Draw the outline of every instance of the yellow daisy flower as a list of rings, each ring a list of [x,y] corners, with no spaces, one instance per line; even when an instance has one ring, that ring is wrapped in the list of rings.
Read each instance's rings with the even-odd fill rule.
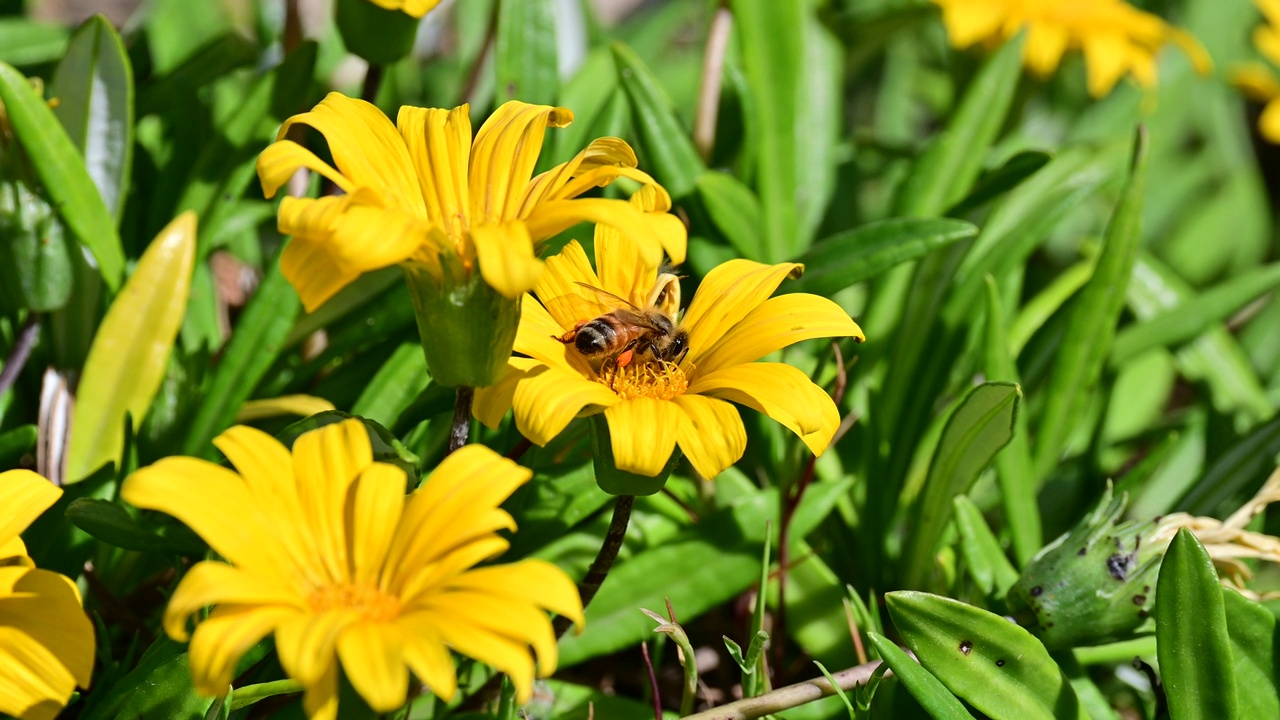
[[[575,585],[557,566],[537,560],[474,568],[477,563],[503,552],[509,545],[495,531],[514,528],[513,519],[497,506],[532,474],[482,446],[470,445],[450,455],[418,489],[406,496],[406,475],[399,467],[374,461],[367,432],[359,421],[349,420],[302,434],[290,450],[260,430],[234,426],[214,442],[239,472],[192,457],[170,457],[134,473],[125,483],[121,496],[138,507],[160,510],[188,524],[225,560],[200,562],[185,575],[172,596],[164,616],[165,632],[181,642],[188,638],[187,622],[210,605],[216,606],[191,635],[190,662],[196,689],[207,696],[226,693],[239,657],[271,632],[285,672],[305,688],[303,703],[309,718],[337,717],[338,665],[373,710],[386,713],[405,703],[410,672],[441,698],[451,698],[457,684],[450,648],[508,673],[522,701],[530,698],[536,670],[542,676],[554,672],[558,648],[545,608],[582,622],[582,611]]]
[[[547,127],[566,127],[574,117],[568,109],[509,101],[497,109],[473,138],[467,104],[450,110],[402,106],[395,126],[372,104],[331,92],[317,107],[286,120],[273,144],[260,155],[256,167],[267,197],[271,197],[300,168],[308,168],[331,180],[344,194],[316,199],[285,197],[278,214],[279,231],[294,238],[282,254],[282,269],[310,312],[363,273],[396,264],[423,269],[438,282],[478,270],[486,283],[507,298],[517,298],[534,286],[544,266],[537,256],[541,241],[586,220],[616,226],[641,248],[644,258],[657,267],[664,251],[675,259],[684,257],[686,233],[682,223],[667,211],[671,200],[649,175],[637,170],[635,152],[619,138],[598,138],[571,160],[533,177]],[[665,200],[654,212],[643,213],[624,200],[577,197],[621,177],[628,177],[660,192]],[[285,135],[296,124],[312,126],[326,138],[336,169]]]
[[[37,474],[23,469],[0,473],[0,712],[24,720],[45,720],[56,717],[76,687],[89,687],[94,659],[94,629],[82,607],[76,584],[61,574],[35,568],[18,534],[60,497],[62,491]]]
[[[1139,10],[1120,0],[932,0],[942,9],[943,19],[953,46],[963,48],[982,42],[995,45],[1014,37],[1024,28],[1028,30],[1023,52],[1023,63],[1034,73],[1043,77],[1053,74],[1066,50],[1079,49],[1083,52],[1088,76],[1088,91],[1095,97],[1106,96],[1120,78],[1128,74],[1142,87],[1153,87],[1157,77],[1155,55],[1166,43],[1173,42],[1186,52],[1199,72],[1207,73],[1211,65],[1208,55],[1196,40],[1186,32],[1171,26],[1155,15]]]
[[[399,10],[409,15],[420,19],[433,9],[440,4],[441,0],[368,0],[375,5],[388,10]]]
[[[1267,141],[1280,144],[1280,82],[1272,68],[1280,67],[1280,0],[1254,0],[1266,19],[1266,24],[1256,28],[1253,34],[1254,45],[1271,64],[1271,68],[1261,63],[1250,63],[1236,70],[1232,79],[1251,99],[1266,104],[1259,119],[1259,131]]]
[[[601,313],[597,287],[640,308],[659,307],[672,317],[679,306],[677,278],[651,270],[610,228],[597,228],[595,242],[596,270],[576,241],[547,261],[547,270],[534,289],[539,300],[526,295],[514,350],[528,357],[513,357],[501,383],[476,392],[475,416],[492,428],[512,406],[519,431],[537,445],[546,445],[577,416],[603,413],[609,428],[614,462],[619,470],[652,477],[662,472],[677,444],[698,474],[711,479],[742,457],[747,438],[739,412],[727,399],[765,413],[799,435],[815,455],[824,452],[841,420],[833,400],[800,370],[780,362],[756,362],[759,358],[799,341],[818,337],[864,337],[860,327],[833,301],[807,293],[769,297],[785,278],[796,276],[804,267],[794,263],[767,265],[742,259],[728,261],[708,273],[683,317],[688,352],[667,363],[637,357],[620,369],[610,362],[593,363],[573,345],[558,340]]]

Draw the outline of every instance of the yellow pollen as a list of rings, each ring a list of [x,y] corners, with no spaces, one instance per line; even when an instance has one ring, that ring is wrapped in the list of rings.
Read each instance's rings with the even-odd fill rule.
[[[337,611],[345,610],[355,612],[370,620],[381,621],[394,619],[399,615],[401,608],[399,599],[382,591],[372,585],[357,585],[336,584],[317,588],[308,598],[308,604],[314,612]]]
[[[664,361],[656,362],[635,362],[619,369],[613,363],[606,363],[597,376],[597,381],[609,387],[623,400],[643,397],[667,400],[685,393],[688,387],[688,378],[685,371],[677,364]]]

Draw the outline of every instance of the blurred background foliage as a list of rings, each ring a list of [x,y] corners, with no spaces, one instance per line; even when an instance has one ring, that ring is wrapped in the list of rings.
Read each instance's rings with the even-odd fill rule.
[[[831,449],[815,463],[789,431],[749,411],[747,456],[711,483],[681,465],[663,493],[638,500],[622,557],[588,611],[588,631],[562,640],[561,669],[528,717],[633,718],[653,716],[639,643],[649,641],[666,708],[677,708],[682,675],[674,652],[637,608],[673,607],[692,644],[704,684],[697,703],[723,704],[759,683],[733,663],[719,635],[746,645],[761,626],[771,634],[767,671],[775,687],[871,659],[906,640],[932,674],[885,683],[847,708],[837,697],[786,711],[785,718],[832,718],[870,711],[877,717],[945,716],[924,699],[950,693],[993,718],[1015,710],[984,704],[993,686],[1010,697],[1059,697],[1024,676],[1005,689],[1003,665],[930,665],[924,638],[949,638],[940,625],[966,615],[931,595],[881,593],[925,590],[1005,614],[1005,594],[1041,547],[1105,505],[1110,480],[1138,521],[1177,511],[1223,519],[1261,488],[1280,454],[1280,261],[1273,224],[1280,177],[1277,150],[1255,134],[1259,110],[1228,82],[1233,68],[1259,57],[1247,38],[1262,16],[1244,0],[1155,0],[1138,4],[1196,36],[1215,63],[1204,77],[1176,50],[1159,54],[1159,85],[1147,93],[1126,81],[1101,100],[1089,97],[1078,53],[1045,80],[1021,71],[1017,46],[952,51],[936,7],[912,0],[683,1],[457,0],[426,16],[411,56],[386,67],[374,100],[383,109],[468,103],[476,123],[506,98],[568,106],[576,121],[549,136],[543,168],[564,160],[594,136],[619,135],[636,147],[642,167],[668,188],[690,230],[685,298],[709,268],[732,257],[807,263],[808,275],[781,288],[831,296],[865,328],[866,344],[807,342],[784,355],[837,396],[845,423]],[[77,717],[202,717],[212,704],[191,694],[181,647],[157,635],[159,611],[184,557],[203,552],[186,528],[117,503],[118,481],[132,468],[175,453],[214,457],[210,442],[250,402],[306,394],[387,428],[387,454],[430,468],[443,454],[453,395],[431,385],[398,269],[370,274],[309,316],[278,272],[274,203],[263,199],[252,165],[286,117],[311,107],[330,89],[361,95],[367,64],[346,52],[326,1],[248,1],[0,2],[0,60],[37,79],[101,198],[81,201],[83,188],[48,169],[53,148],[7,144],[4,183],[25,183],[41,212],[4,216],[57,225],[58,240],[36,288],[5,301],[0,348],[10,359],[29,326],[39,335],[30,359],[0,402],[0,467],[32,466],[77,485],[28,535],[39,565],[77,576],[100,626],[101,659],[92,691],[66,712]],[[536,479],[508,504],[520,526],[507,557],[542,556],[581,576],[601,543],[610,499],[592,481],[588,424],[581,420],[547,448],[527,447],[509,421],[477,438],[536,470]],[[86,360],[122,272],[185,210],[198,214],[193,274],[173,350],[149,378],[125,362],[88,387]],[[1034,640],[985,619],[960,627],[1009,649],[1033,642],[1051,680],[1065,672],[1090,717],[1156,717],[1163,693],[1129,659],[1158,660],[1149,627],[1137,645],[1079,650],[1117,637],[1078,638],[1049,654]],[[156,385],[125,438],[105,439],[119,467],[63,466],[80,441],[57,430],[72,408],[116,402],[107,387]],[[1167,573],[1218,609],[1207,631],[1273,633],[1275,617],[1230,592],[1211,604],[1216,585],[1189,559]],[[279,676],[263,645],[242,681],[255,684]],[[1255,664],[1268,702],[1280,712],[1269,654]],[[126,344],[150,337],[142,319],[112,329]],[[476,703],[453,710],[415,705],[415,717],[460,717]],[[551,245],[582,241],[590,253],[591,227],[574,227]],[[295,418],[268,413],[254,424],[279,433]],[[1236,702],[1226,680],[1201,709]],[[1249,529],[1275,535],[1279,519],[1261,514]],[[4,284],[17,288],[17,260],[0,264]],[[5,101],[12,121],[19,83],[7,78]],[[1186,643],[1192,621],[1157,635]],[[1073,714],[1053,705],[1005,717]],[[95,250],[98,273],[83,261],[75,240]],[[1101,562],[1072,582],[1102,581]],[[473,692],[489,677],[477,666],[469,676]],[[1200,559],[1193,540],[1170,551]],[[1263,571],[1254,588],[1280,585]],[[297,705],[262,703],[289,716]]]

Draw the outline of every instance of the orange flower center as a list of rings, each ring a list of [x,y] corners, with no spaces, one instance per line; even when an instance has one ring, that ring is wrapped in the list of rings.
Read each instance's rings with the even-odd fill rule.
[[[370,620],[381,621],[394,619],[400,614],[401,604],[399,599],[371,585],[357,585],[335,584],[318,588],[309,596],[308,603],[312,610],[318,613],[329,611],[353,611]]]
[[[597,381],[609,387],[622,399],[649,398],[668,400],[685,393],[688,387],[688,378],[685,371],[677,364],[663,361],[657,362],[636,362],[620,368],[609,362],[603,367],[597,377]]]

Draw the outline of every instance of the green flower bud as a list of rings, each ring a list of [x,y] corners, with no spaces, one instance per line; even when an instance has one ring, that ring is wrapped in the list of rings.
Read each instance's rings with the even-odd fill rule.
[[[1072,530],[1038,552],[1007,595],[1011,613],[1051,650],[1120,641],[1153,627],[1150,618],[1158,570],[1168,543],[1153,542],[1157,521],[1120,521],[1127,504],[1127,494],[1114,499],[1109,485],[1097,507]]]
[[[512,351],[520,317],[520,299],[506,298],[486,284],[479,272],[469,272],[452,256],[441,256],[441,270],[412,261],[402,263],[413,304],[421,341],[433,381],[444,387],[483,387],[496,384],[503,375]]]
[[[591,415],[593,462],[597,485],[605,492],[614,495],[646,496],[655,494],[661,491],[680,458],[681,452],[676,448],[662,471],[656,476],[651,477],[617,469],[614,459],[610,432],[604,413]]]
[[[348,50],[371,63],[385,65],[393,63],[407,56],[412,49],[420,19],[401,11],[384,9],[367,0],[336,0],[336,24]]]

